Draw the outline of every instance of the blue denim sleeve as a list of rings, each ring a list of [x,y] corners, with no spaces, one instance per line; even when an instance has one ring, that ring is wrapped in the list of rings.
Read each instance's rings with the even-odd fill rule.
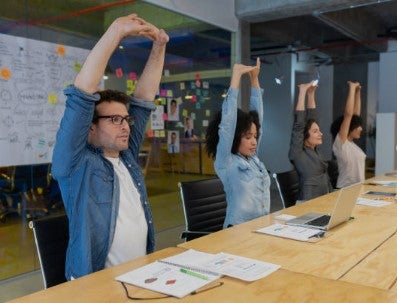
[[[229,88],[226,98],[222,105],[222,117],[218,132],[219,136],[219,141],[217,147],[216,156],[214,164],[216,170],[219,175],[219,170],[222,170],[228,167],[231,160],[231,150],[234,138],[235,131],[237,119],[237,98],[239,90],[237,89]]]
[[[72,85],[70,85],[63,91],[67,98],[66,101],[64,114],[59,127],[56,137],[56,143],[54,149],[52,163],[52,172],[55,178],[63,176],[68,176],[75,168],[78,163],[84,149],[87,143],[87,139],[90,125],[92,120],[95,104],[100,98],[98,94],[90,94],[83,91]]]

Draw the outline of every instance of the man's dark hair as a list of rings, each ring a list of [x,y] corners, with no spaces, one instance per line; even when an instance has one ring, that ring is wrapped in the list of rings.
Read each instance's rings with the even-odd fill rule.
[[[115,90],[108,89],[102,91],[96,92],[100,95],[100,99],[95,104],[95,108],[93,117],[92,122],[98,122],[97,115],[98,117],[97,106],[100,104],[104,102],[117,102],[126,105],[127,109],[129,104],[130,100],[128,95],[122,92]]]
[[[260,126],[258,113],[255,111],[245,112],[240,109],[237,109],[237,122],[232,146],[231,153],[236,154],[238,153],[238,149],[243,135],[249,130],[253,122],[256,126],[257,130],[257,136],[260,136]],[[219,140],[219,136],[218,131],[222,116],[221,111],[218,111],[215,115],[213,119],[209,124],[206,134],[206,151],[209,157],[216,158],[216,151]]]

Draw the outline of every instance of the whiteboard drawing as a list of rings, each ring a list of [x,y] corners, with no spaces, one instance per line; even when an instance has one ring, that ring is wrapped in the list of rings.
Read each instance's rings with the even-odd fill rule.
[[[23,165],[46,163],[51,162],[53,149],[57,130],[64,111],[66,97],[63,93],[64,88],[73,81],[78,71],[75,66],[83,63],[90,50],[66,46],[62,46],[53,43],[0,34],[0,151],[0,166]]]

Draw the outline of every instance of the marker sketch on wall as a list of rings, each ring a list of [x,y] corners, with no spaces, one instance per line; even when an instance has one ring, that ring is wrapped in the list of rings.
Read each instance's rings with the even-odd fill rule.
[[[73,81],[83,62],[88,54],[89,50],[59,45],[58,44],[0,34],[0,162],[0,166],[35,164],[51,162],[56,133],[63,114],[66,99],[63,93],[64,88]]]

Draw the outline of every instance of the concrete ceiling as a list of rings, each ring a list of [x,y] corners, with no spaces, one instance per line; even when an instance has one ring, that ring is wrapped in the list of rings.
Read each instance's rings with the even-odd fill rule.
[[[350,61],[369,61],[378,60],[379,53],[387,50],[389,40],[397,37],[397,1],[371,0],[270,0],[234,0],[237,18],[251,23],[251,56],[263,56],[285,52],[310,51],[315,54],[313,58],[314,63],[321,64],[328,62],[336,63]],[[140,1],[126,0],[70,0],[64,1],[42,0],[2,0],[0,15],[0,33],[22,36],[30,24],[92,40],[98,39],[110,22],[117,16],[134,12],[173,33],[173,41],[168,50],[177,62],[182,57],[193,57],[197,61],[202,60],[202,65],[210,63],[212,68],[220,68],[219,62],[226,66],[230,60],[230,33],[199,21]]]
[[[388,51],[388,42],[397,38],[397,1],[367,0],[297,0],[293,1],[279,0],[256,1],[252,0],[236,0],[236,14],[238,18],[251,23],[251,51],[253,56],[272,54],[295,51],[310,51],[317,55],[313,56],[314,63],[319,64],[325,63],[364,62],[378,60],[380,52]]]

